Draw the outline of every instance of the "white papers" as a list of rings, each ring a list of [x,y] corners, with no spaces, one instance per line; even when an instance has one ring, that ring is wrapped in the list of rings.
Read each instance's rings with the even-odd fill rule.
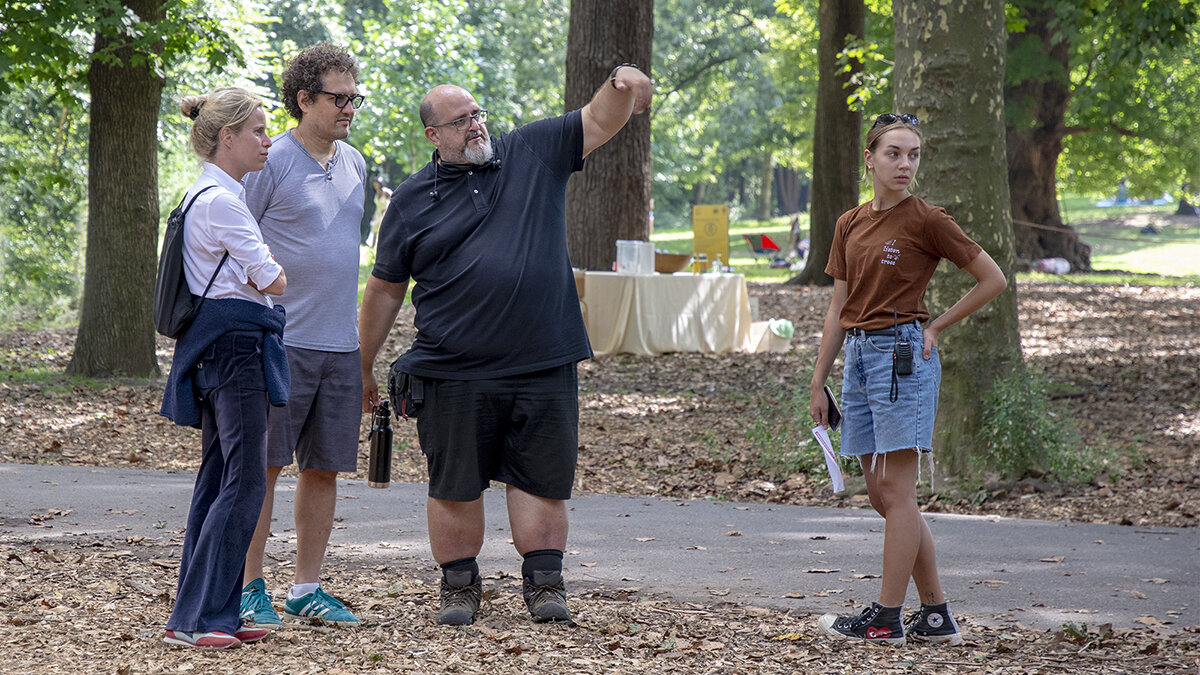
[[[820,424],[812,429],[812,433],[822,448],[824,454],[826,466],[830,475],[832,487],[834,493],[839,493],[844,491],[844,482],[842,473],[837,459],[834,453],[827,429]]]

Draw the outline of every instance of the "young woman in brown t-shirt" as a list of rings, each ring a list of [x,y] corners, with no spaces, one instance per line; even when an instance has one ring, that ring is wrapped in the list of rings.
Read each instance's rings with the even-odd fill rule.
[[[938,576],[933,539],[917,505],[916,490],[920,453],[931,451],[933,422],[941,373],[936,341],[942,331],[985,305],[1006,287],[1006,278],[991,257],[970,239],[945,211],[909,193],[919,165],[922,138],[915,115],[880,114],[867,134],[864,161],[874,187],[873,199],[845,213],[837,223],[827,271],[836,281],[811,384],[810,414],[818,424],[829,426],[829,408],[823,388],[844,342],[842,455],[858,457],[863,470],[872,507],[886,520],[881,590],[878,600],[857,616],[823,615],[818,622],[820,630],[837,638],[903,645],[906,636],[938,643],[959,644],[963,638],[948,610]],[[932,321],[923,299],[930,279],[941,258],[947,258],[976,278],[977,284],[952,307]],[[922,608],[902,622],[901,611],[910,577],[916,582]],[[911,367],[906,368],[892,356],[905,341],[911,347]]]

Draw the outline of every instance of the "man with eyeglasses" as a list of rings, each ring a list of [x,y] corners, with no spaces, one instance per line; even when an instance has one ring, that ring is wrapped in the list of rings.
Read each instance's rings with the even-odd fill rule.
[[[569,529],[566,501],[571,496],[578,445],[577,362],[592,356],[580,310],[566,242],[565,191],[569,175],[583,168],[583,159],[619,132],[632,115],[646,111],[651,101],[651,81],[635,65],[623,64],[614,69],[585,107],[562,116],[540,120],[493,138],[487,129],[488,114],[465,89],[447,84],[433,88],[419,106],[426,137],[435,147],[431,161],[397,188],[379,229],[376,263],[365,289],[359,327],[362,342],[363,410],[368,410],[380,398],[373,363],[396,319],[411,278],[417,338],[392,367],[410,383],[408,392],[392,392],[417,406],[418,436],[430,470],[427,510],[431,551],[442,570],[439,624],[460,625],[474,622],[483,589],[476,558],[485,538],[482,493],[493,480],[504,484],[513,544],[522,558],[523,598],[534,621],[571,621],[561,567]]]
[[[322,43],[304,49],[291,60],[283,74],[281,99],[297,126],[277,136],[264,169],[245,178],[246,201],[277,261],[293,266],[295,278],[277,302],[286,308],[287,325],[284,334],[291,374],[291,391],[287,407],[271,408],[268,427],[267,493],[245,562],[242,618],[261,627],[283,627],[266,585],[262,563],[272,517],[275,483],[283,468],[295,461],[299,471],[293,500],[297,550],[293,581],[281,604],[284,616],[301,620],[318,619],[332,625],[357,625],[361,620],[319,586],[319,575],[334,520],[337,472],[355,472],[361,420],[360,401],[361,386],[356,316],[360,230],[364,209],[366,169],[362,155],[345,141],[356,112],[366,101],[356,88],[359,70],[350,54],[340,47]]]

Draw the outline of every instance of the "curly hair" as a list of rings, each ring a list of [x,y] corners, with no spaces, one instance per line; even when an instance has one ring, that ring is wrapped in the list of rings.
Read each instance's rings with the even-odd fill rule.
[[[323,74],[332,71],[349,73],[358,82],[359,69],[351,55],[343,48],[327,43],[319,43],[303,49],[290,61],[283,75],[281,92],[285,108],[292,117],[298,121],[302,119],[303,113],[298,103],[298,95],[301,90],[311,93],[324,89]]]
[[[181,99],[180,112],[194,121],[189,137],[194,150],[199,157],[210,162],[216,154],[219,142],[221,129],[228,127],[235,133],[240,133],[245,122],[257,109],[263,106],[263,102],[244,89],[233,87],[223,87],[203,96],[188,96]]]

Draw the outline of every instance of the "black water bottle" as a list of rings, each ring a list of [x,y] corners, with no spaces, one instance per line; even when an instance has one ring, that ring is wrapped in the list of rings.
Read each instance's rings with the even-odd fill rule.
[[[378,405],[374,409],[369,440],[370,445],[369,452],[368,483],[371,488],[385,488],[389,487],[391,466],[393,433],[388,402],[384,400]]]

